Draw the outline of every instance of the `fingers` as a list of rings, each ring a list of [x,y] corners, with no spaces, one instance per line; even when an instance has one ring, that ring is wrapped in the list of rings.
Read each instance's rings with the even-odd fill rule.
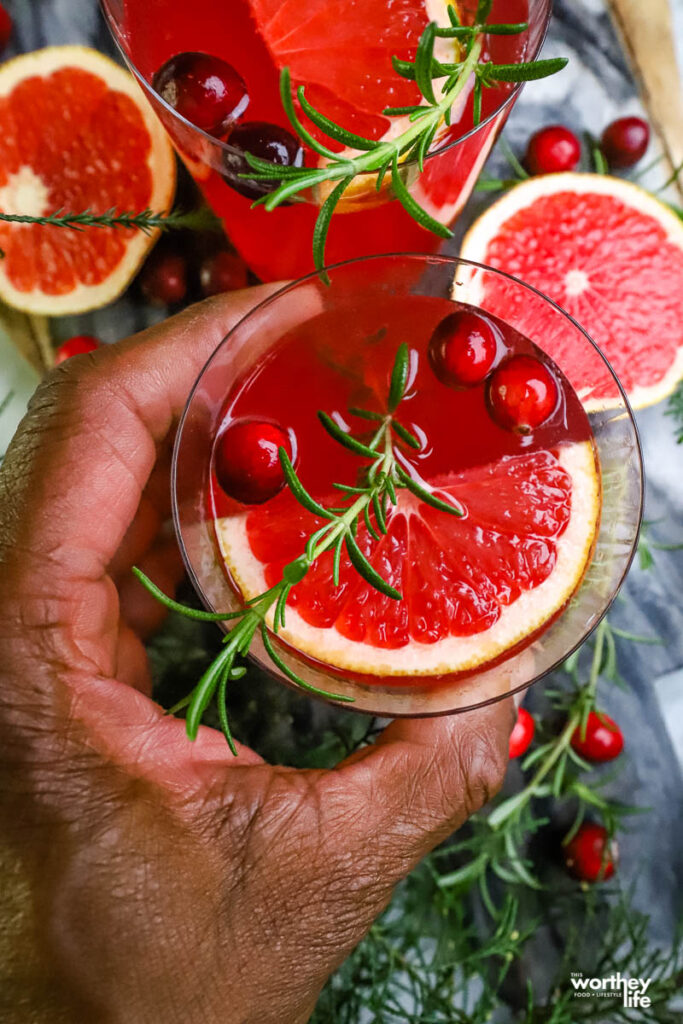
[[[227,332],[252,308],[277,289],[273,286],[263,286],[211,299],[137,337],[61,365],[40,386],[8,452],[0,479],[0,554],[18,551],[38,564],[47,587],[57,581],[66,590],[74,582],[98,579],[119,547],[137,511],[140,499],[157,457],[157,448],[182,410],[189,391],[203,365]]]
[[[375,744],[343,763],[323,783],[355,804],[348,817],[347,850],[355,845],[394,881],[404,876],[421,858],[442,841],[494,795],[501,786],[508,761],[508,742],[514,719],[514,703],[509,699],[479,709],[441,718],[396,721],[385,730]]]

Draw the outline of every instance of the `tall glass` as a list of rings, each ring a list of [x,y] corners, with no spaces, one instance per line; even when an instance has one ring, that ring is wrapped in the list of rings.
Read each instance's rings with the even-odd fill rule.
[[[562,367],[562,353],[572,352],[573,384],[589,420],[601,476],[601,517],[590,568],[558,616],[528,646],[508,650],[500,659],[477,670],[435,679],[415,677],[375,682],[349,672],[332,671],[305,658],[286,645],[279,645],[283,661],[315,686],[354,698],[353,709],[384,715],[427,715],[466,710],[522,690],[549,672],[587,638],[614,599],[634,555],[642,509],[642,466],[637,432],[625,394],[606,360],[584,330],[552,301],[534,289],[501,272],[466,261],[437,256],[393,255],[350,261],[330,269],[328,285],[315,274],[285,288],[256,308],[233,329],[208,361],[189,398],[177,436],[173,467],[174,515],[177,533],[189,575],[208,610],[225,612],[239,607],[238,597],[225,572],[208,498],[214,441],[221,427],[226,398],[233,385],[261,366],[283,337],[320,321],[320,313],[331,312],[345,337],[345,353],[359,353],[369,341],[355,321],[358,306],[428,295],[447,302],[465,302],[500,318],[501,302],[508,312],[504,319]],[[267,669],[287,683],[256,642],[252,654]]]
[[[191,5],[175,0],[101,0],[112,32],[127,62],[167,130],[177,150],[216,213],[223,219],[226,231],[251,268],[263,281],[298,277],[312,270],[312,232],[322,195],[314,195],[269,212],[259,207],[251,209],[252,200],[236,192],[225,179],[226,164],[237,155],[229,142],[213,138],[184,119],[152,89],[155,72],[172,56],[185,51],[209,52],[237,65],[249,88],[258,78],[267,55],[254,23],[250,36],[240,37],[239,53],[235,56],[231,27],[249,16],[248,0],[196,0]],[[421,173],[415,161],[407,162],[401,168],[402,178],[417,201],[442,223],[450,226],[465,205],[483,165],[518,96],[522,85],[500,84],[483,90],[483,116],[480,124],[472,129],[472,98],[470,94],[458,124],[432,149]],[[341,203],[333,219],[326,252],[327,263],[383,252],[436,251],[440,238],[417,224],[394,198],[389,183],[377,194],[374,175],[364,174]],[[497,62],[535,59],[544,41],[552,0],[495,0],[490,21],[528,21],[529,29],[521,36],[490,36],[489,44]],[[248,119],[290,126],[278,99],[250,100]],[[307,164],[317,159],[316,154],[307,153]]]

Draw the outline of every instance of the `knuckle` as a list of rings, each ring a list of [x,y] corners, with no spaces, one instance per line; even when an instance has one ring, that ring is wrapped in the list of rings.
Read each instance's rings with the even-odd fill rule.
[[[487,729],[469,731],[458,749],[459,767],[463,783],[464,811],[468,817],[483,807],[501,788],[507,767],[507,757],[495,731]]]

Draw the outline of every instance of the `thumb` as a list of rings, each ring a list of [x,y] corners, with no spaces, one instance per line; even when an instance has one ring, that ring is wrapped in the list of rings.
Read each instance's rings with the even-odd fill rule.
[[[341,763],[330,776],[337,793],[346,793],[354,805],[348,813],[347,848],[354,847],[374,860],[377,869],[385,878],[397,881],[410,871],[419,861],[497,793],[507,770],[509,737],[515,718],[514,702],[509,698],[479,709],[440,718],[396,720],[381,734],[376,743]]]

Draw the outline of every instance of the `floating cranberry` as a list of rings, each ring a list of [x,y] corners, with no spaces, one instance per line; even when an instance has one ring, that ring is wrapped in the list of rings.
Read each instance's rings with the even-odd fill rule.
[[[532,135],[528,143],[525,159],[526,166],[531,174],[536,175],[571,171],[578,165],[581,155],[581,147],[578,139],[570,130],[559,124],[541,129]]]
[[[512,759],[519,757],[525,753],[532,742],[535,731],[535,721],[531,714],[522,707],[518,709],[517,720],[510,735],[509,746],[509,758]]]
[[[482,382],[491,370],[497,354],[497,345],[495,333],[489,322],[481,316],[467,311],[457,311],[445,317],[437,326],[430,340],[428,354],[432,369],[442,383],[458,388],[472,387]]]
[[[614,875],[618,852],[616,841],[610,841],[607,830],[601,824],[586,822],[580,826],[576,834],[564,848],[565,865],[572,875],[581,880],[589,882],[595,882],[608,879]]]
[[[178,114],[197,127],[214,136],[225,135],[231,124],[243,114],[250,102],[245,81],[230,64],[217,57],[198,52],[184,52],[171,58],[156,72],[152,83],[155,90]]]
[[[54,361],[55,365],[59,365],[68,359],[74,356],[88,353],[93,351],[100,347],[100,342],[95,336],[81,335],[72,337],[59,346],[56,351]]]
[[[279,180],[269,181],[261,181],[239,177],[248,173],[252,170],[243,154],[248,153],[254,156],[279,166],[288,167],[302,167],[304,160],[304,152],[299,142],[291,132],[277,125],[265,122],[245,122],[235,127],[228,139],[229,150],[224,155],[224,178],[234,190],[249,198],[257,198],[275,190],[280,184]]]
[[[207,297],[247,287],[248,279],[248,271],[245,263],[238,254],[227,250],[220,250],[206,258],[201,265],[199,275],[202,294]]]
[[[187,264],[185,258],[179,253],[172,251],[161,249],[152,253],[145,265],[140,276],[140,287],[143,295],[150,304],[158,306],[175,305],[183,301],[187,293]]]
[[[8,43],[13,30],[13,23],[10,15],[2,4],[0,4],[0,51],[4,50]]]
[[[641,118],[633,116],[618,119],[609,124],[603,133],[601,141],[603,152],[610,166],[616,168],[627,168],[636,164],[645,153],[649,145],[650,131],[648,124]]]
[[[586,723],[585,734],[582,733],[581,727],[577,727],[571,739],[571,746],[580,756],[592,762],[607,762],[613,760],[621,754],[624,746],[623,735],[618,725],[607,715],[603,713],[590,712]]]
[[[538,359],[529,355],[521,354],[511,356],[498,366],[489,379],[487,391],[488,406],[494,420],[502,427],[526,434],[545,422],[556,408],[559,393],[556,381],[549,369]]]
[[[283,447],[292,458],[292,443],[286,431],[271,422],[252,420],[242,420],[231,424],[218,438],[215,455],[215,469],[218,482],[225,493],[243,504],[261,504],[275,496],[284,486],[285,480],[279,458],[279,448]]]

